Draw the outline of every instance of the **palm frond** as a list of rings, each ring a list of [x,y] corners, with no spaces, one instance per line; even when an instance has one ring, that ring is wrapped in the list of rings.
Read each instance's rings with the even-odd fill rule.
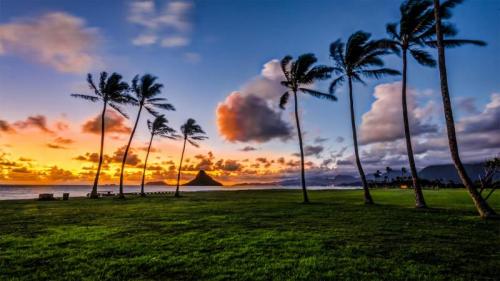
[[[88,73],[87,76],[87,81],[89,85],[89,88],[94,91],[94,92],[96,96],[101,96],[102,98],[102,94],[96,86],[94,82],[93,81],[92,74]]]
[[[79,94],[71,94],[71,96],[77,98],[87,100],[93,102],[95,102],[99,100],[99,97],[87,95]]]
[[[436,62],[429,53],[423,50],[419,49],[410,49],[410,53],[412,56],[419,64],[430,67],[434,67],[436,66]]]
[[[479,40],[456,39],[446,39],[444,40],[443,41],[443,46],[447,48],[451,48],[458,47],[465,45],[486,46],[486,42]],[[433,40],[429,41],[425,41],[426,45],[433,48],[437,48],[437,41]]]
[[[332,101],[337,101],[337,98],[332,94],[328,94],[320,92],[315,90],[304,88],[299,88],[299,90],[312,96],[317,98],[326,99]]]
[[[281,68],[284,74],[286,79],[289,80],[291,79],[290,74],[289,65],[293,58],[289,55],[287,55],[281,60],[280,65],[281,63]]]
[[[385,68],[379,68],[381,69],[363,70],[359,71],[360,75],[364,75],[363,76],[372,78],[379,79],[385,76],[391,76],[400,75],[402,74],[398,71],[393,69]]]
[[[149,106],[144,106],[145,109],[152,115],[156,117],[160,115],[160,114]]]
[[[345,76],[343,75],[334,79],[331,83],[329,87],[329,92],[330,94],[334,94],[338,86],[340,86],[345,80]]]
[[[171,111],[175,111],[175,107],[171,104],[167,103],[150,103],[150,105],[154,106],[161,109]]]
[[[306,84],[307,85],[311,84],[317,80],[323,80],[327,79],[331,77],[331,73],[333,69],[334,68],[323,65],[317,65],[319,66],[315,66],[305,74],[299,82],[302,84]]]
[[[195,147],[199,147],[199,144],[190,139],[187,139],[188,142]]]
[[[289,99],[289,92],[286,92],[281,96],[279,106],[281,109],[285,109],[285,105],[286,105]]]
[[[109,106],[116,110],[116,111],[124,117],[128,119],[129,118],[128,114],[125,113],[121,107],[120,107],[116,104],[112,102],[109,102]]]

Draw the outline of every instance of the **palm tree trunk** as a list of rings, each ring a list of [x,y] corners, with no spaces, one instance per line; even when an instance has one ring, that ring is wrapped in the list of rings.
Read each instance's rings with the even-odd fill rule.
[[[298,99],[296,91],[293,91],[294,95],[294,103],[295,115],[297,130],[299,142],[300,151],[301,163],[301,182],[303,194],[303,202],[305,203],[309,203],[309,202],[306,185],[305,174],[304,158],[303,143],[301,129],[299,120],[298,105]]]
[[[419,180],[414,158],[412,145],[410,128],[408,116],[407,101],[407,93],[406,89],[407,85],[407,50],[404,48],[403,53],[402,94],[403,120],[407,151],[411,174],[412,176],[412,181],[415,194],[415,208],[425,208],[427,207]]]
[[[349,85],[349,89],[350,109],[351,117],[352,133],[353,137],[354,147],[356,162],[358,170],[363,186],[364,194],[364,198],[365,204],[373,204],[373,200],[371,196],[366,178],[365,174],[363,170],[359,156],[358,147],[355,119],[354,108],[353,94],[352,85],[352,80],[350,76],[348,79]]]
[[[101,169],[103,160],[103,149],[104,145],[105,127],[105,114],[107,106],[107,102],[105,100],[104,104],[103,109],[101,116],[101,133],[100,150],[98,167],[93,186],[90,196],[91,199],[97,199],[98,197],[97,188]]]
[[[142,103],[139,107],[139,109],[135,123],[125,150],[124,153],[121,166],[120,179],[119,194],[119,198],[124,198],[123,188],[124,170],[127,157],[129,149],[137,127],[140,117],[142,109]]]
[[[184,140],[183,148],[182,152],[179,166],[178,173],[177,182],[176,191],[174,195],[175,197],[179,197],[179,188],[180,178],[182,166],[183,158],[185,150],[187,138],[185,135]]]
[[[440,75],[441,89],[448,139],[451,156],[460,178],[471,197],[475,205],[475,206],[481,217],[486,219],[496,217],[495,211],[489,206],[487,202],[479,193],[468,176],[460,158],[454,123],[452,108],[450,98],[448,86],[446,65],[445,58],[445,52],[443,44],[443,35],[441,29],[440,4],[440,0],[434,0],[434,13],[436,24],[436,29],[438,56],[438,62]]]
[[[143,170],[143,172],[141,184],[141,196],[145,196],[144,187],[147,164],[148,159],[154,135],[154,133],[151,133],[151,136],[147,151],[147,153],[145,159]]]

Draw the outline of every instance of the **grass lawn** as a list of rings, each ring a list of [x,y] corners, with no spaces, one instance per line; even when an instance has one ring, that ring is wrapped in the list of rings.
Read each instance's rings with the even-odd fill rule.
[[[0,280],[498,280],[500,276],[500,221],[483,221],[479,219],[467,194],[462,190],[425,191],[427,201],[434,209],[423,211],[414,210],[412,190],[373,190],[375,206],[364,206],[361,191],[310,191],[311,204],[301,204],[301,191],[245,191],[184,193],[182,198],[160,197],[91,200],[74,198],[69,201],[39,202],[32,200],[0,202]],[[496,193],[489,201],[500,212],[500,193]]]

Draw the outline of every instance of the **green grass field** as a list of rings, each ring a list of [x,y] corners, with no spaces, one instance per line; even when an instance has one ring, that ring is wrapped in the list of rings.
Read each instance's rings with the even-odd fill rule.
[[[413,210],[413,193],[408,190],[373,190],[376,206],[363,206],[361,191],[310,191],[311,204],[301,204],[301,191],[247,191],[184,193],[182,198],[160,197],[91,200],[85,199],[73,199],[69,201],[39,202],[32,200],[0,202],[0,280],[498,280],[500,273],[500,221],[482,221],[477,215],[467,194],[462,190],[425,191],[428,203],[433,209],[425,211]],[[489,200],[496,209],[500,211],[500,192]]]

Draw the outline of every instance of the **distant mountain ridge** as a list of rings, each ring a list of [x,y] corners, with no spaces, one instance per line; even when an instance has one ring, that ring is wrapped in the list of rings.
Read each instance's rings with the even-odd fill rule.
[[[445,182],[452,181],[455,183],[460,183],[461,181],[455,168],[454,164],[444,164],[442,165],[434,165],[428,166],[422,169],[419,173],[420,178],[430,180],[440,180]],[[480,176],[484,174],[484,163],[476,163],[472,164],[463,164],[469,177],[474,181],[479,180]]]

